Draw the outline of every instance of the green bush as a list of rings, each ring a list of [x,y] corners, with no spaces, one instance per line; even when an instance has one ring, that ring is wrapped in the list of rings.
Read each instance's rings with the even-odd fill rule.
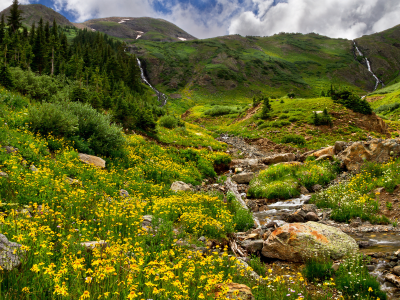
[[[286,120],[279,120],[275,121],[272,121],[268,123],[269,127],[280,128],[291,124],[291,122]]]
[[[289,118],[288,121],[292,123],[299,121],[299,119],[300,118],[296,117],[293,116]]]
[[[368,115],[372,114],[372,109],[369,103],[365,100],[351,92],[346,90],[339,91],[335,91],[332,87],[330,93],[332,99],[334,102],[339,103],[343,105],[347,108],[353,110],[354,112],[358,112],[363,114]]]
[[[281,140],[281,143],[292,143],[298,145],[305,145],[306,141],[304,137],[299,135],[293,134],[289,134],[284,136],[283,136]]]
[[[393,103],[391,104],[385,104],[380,106],[374,110],[376,114],[377,113],[385,113],[392,112],[399,108],[400,108],[400,103]]]
[[[235,225],[235,231],[242,232],[246,231],[248,230],[254,226],[254,222],[252,214],[250,211],[244,208],[240,205],[235,198],[235,196],[230,192],[228,192],[227,197],[227,202],[229,211],[232,213],[233,217],[233,222]]]
[[[35,106],[29,107],[28,122],[31,129],[36,132],[46,135],[51,134],[65,137],[74,142],[74,146],[81,152],[94,152],[92,153],[108,156],[118,156],[124,144],[125,140],[122,134],[121,128],[111,123],[110,117],[100,113],[90,106],[90,104],[85,104],[78,102],[61,102],[57,103],[45,103]]]
[[[204,112],[205,115],[212,116],[212,117],[217,116],[225,115],[234,113],[238,113],[238,112],[235,106],[219,106],[217,105],[212,108]]]
[[[159,121],[159,124],[163,127],[170,129],[176,128],[178,125],[178,119],[173,116],[169,115],[164,115],[166,116],[161,117]]]
[[[322,114],[323,115],[316,113],[318,112],[313,112],[312,116],[311,117],[311,124],[315,125],[316,126],[324,125],[328,125],[332,127],[333,123],[330,116],[325,108]]]
[[[14,82],[13,77],[7,65],[2,65],[4,66],[0,67],[0,84],[4,86],[7,89],[12,89],[14,86]]]

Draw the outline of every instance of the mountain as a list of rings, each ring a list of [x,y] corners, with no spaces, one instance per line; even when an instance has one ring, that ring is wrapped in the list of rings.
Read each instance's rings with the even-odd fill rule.
[[[400,25],[399,25],[385,31],[360,38],[355,40],[361,52],[368,58],[371,63],[371,67],[374,73],[386,84],[390,83],[395,78],[399,76],[400,72]]]
[[[45,23],[48,21],[51,24],[55,18],[58,25],[65,26],[74,26],[69,20],[62,15],[52,9],[41,4],[30,4],[28,5],[20,5],[20,9],[22,10],[23,24],[29,27],[31,26],[33,22],[38,23],[41,17]],[[0,13],[0,15],[4,14],[6,18],[10,12],[10,6]]]
[[[146,17],[137,18],[127,17],[108,17],[110,18],[93,19],[80,24],[74,24],[79,28],[85,27],[94,31],[98,31],[103,32],[111,36],[126,40],[128,42],[132,42],[138,39],[145,40],[168,42],[181,41],[188,41],[197,39],[175,25],[165,20]]]

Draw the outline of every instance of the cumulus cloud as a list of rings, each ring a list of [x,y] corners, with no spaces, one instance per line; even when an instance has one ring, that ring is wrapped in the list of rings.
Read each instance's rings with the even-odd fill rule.
[[[13,1],[14,0],[1,0],[0,3],[0,11],[4,10],[5,9],[11,5]],[[37,1],[33,0],[35,1],[25,0],[19,0],[19,3],[22,4],[29,4]]]
[[[255,8],[241,13],[232,19],[229,28],[229,33],[233,34],[266,36],[281,32],[294,32],[307,33],[314,32],[334,38],[342,38],[353,39],[363,35],[378,32],[389,28],[399,24],[400,16],[400,2],[396,0],[327,0],[323,1],[319,0],[291,0],[274,4],[272,0],[253,0]]]

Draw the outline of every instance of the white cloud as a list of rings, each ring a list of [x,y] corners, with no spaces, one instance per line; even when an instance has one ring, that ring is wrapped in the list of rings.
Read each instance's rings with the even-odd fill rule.
[[[1,0],[0,3],[0,12],[5,9],[9,7],[12,4],[13,0]],[[19,0],[19,3],[22,4],[29,4],[35,2],[36,2],[36,0],[32,1],[28,0]]]
[[[400,19],[400,2],[396,0],[327,0],[323,1],[319,0],[288,0],[287,3],[280,3],[274,6],[270,6],[271,0],[253,0],[257,13],[250,11],[243,12],[235,17],[231,22],[229,29],[229,34],[253,35],[266,36],[281,32],[296,32],[307,33],[314,32],[335,38],[341,37],[342,38],[354,39],[363,35],[373,33],[387,29],[398,24]]]

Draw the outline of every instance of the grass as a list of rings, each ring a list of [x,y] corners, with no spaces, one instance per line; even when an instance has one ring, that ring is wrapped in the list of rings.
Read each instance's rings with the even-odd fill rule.
[[[384,187],[388,192],[392,192],[400,181],[400,175],[398,171],[400,160],[395,160],[383,165],[370,163],[365,166],[364,171],[356,175],[346,182],[334,185],[312,197],[311,202],[316,204],[320,208],[332,208],[331,219],[341,222],[348,222],[352,219],[358,217],[364,220],[368,220],[373,224],[388,224],[389,220],[384,216],[378,215],[379,209],[379,194],[373,194],[372,191],[378,187]]]
[[[333,165],[329,162],[314,162],[310,161],[305,163],[304,165],[292,164],[281,164],[271,166],[266,170],[260,172],[258,176],[251,181],[248,191],[248,196],[256,198],[279,199],[288,199],[300,196],[300,186],[304,186],[309,189],[316,184],[324,185],[328,183],[336,177],[338,170],[336,165]]]

